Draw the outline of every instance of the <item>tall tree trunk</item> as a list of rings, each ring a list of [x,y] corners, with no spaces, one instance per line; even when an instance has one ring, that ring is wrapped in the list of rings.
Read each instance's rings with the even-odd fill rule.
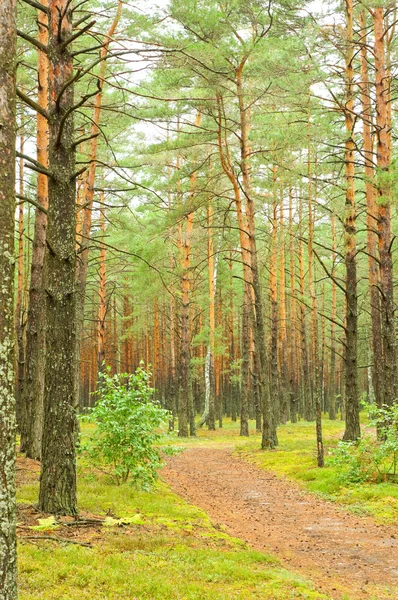
[[[262,448],[273,448],[278,444],[276,428],[276,416],[273,409],[273,399],[269,396],[266,379],[267,366],[268,366],[264,324],[261,287],[256,242],[255,209],[251,186],[250,162],[251,150],[249,140],[250,125],[249,114],[249,108],[245,104],[245,92],[243,86],[243,70],[247,59],[245,58],[236,70],[236,86],[238,98],[240,121],[240,139],[241,157],[240,165],[242,174],[247,222],[247,230],[249,241],[250,263],[253,294],[253,326],[255,341],[255,350],[258,355],[258,361],[259,371],[257,375],[263,413]]]
[[[209,430],[215,430],[215,333],[215,301],[216,285],[218,265],[218,255],[214,260],[213,225],[213,210],[210,198],[207,213],[208,241],[208,279],[209,301],[209,342],[206,355],[205,370],[205,406],[203,414],[198,424],[199,428],[206,422]]]
[[[288,382],[288,360],[290,349],[290,345],[292,341],[292,336],[288,341],[287,330],[286,307],[286,268],[285,245],[284,211],[283,198],[283,189],[281,186],[281,198],[279,210],[279,221],[280,225],[279,244],[279,301],[278,305],[279,311],[279,337],[280,391],[281,423],[286,424],[289,413],[288,399],[287,395],[289,387]]]
[[[98,93],[96,94],[92,121],[91,120],[90,165],[84,185],[84,200],[85,206],[81,231],[80,244],[80,256],[77,264],[76,275],[77,284],[76,291],[76,357],[78,366],[80,365],[81,357],[82,338],[84,319],[84,312],[88,264],[89,246],[92,218],[94,195],[94,191],[97,163],[98,143],[99,129],[106,69],[106,58],[109,51],[109,47],[121,16],[123,3],[122,0],[118,0],[117,11],[113,21],[105,37],[100,53],[101,60],[99,68],[98,79]],[[76,377],[75,388],[76,386],[75,395],[78,407],[79,402],[80,374],[80,368],[78,368]]]
[[[387,75],[386,62],[384,8],[374,8],[374,33],[375,39],[374,46],[375,68],[376,112],[377,166],[379,171],[376,181],[376,200],[378,207],[378,221],[380,281],[380,300],[383,348],[383,404],[392,405],[398,398],[396,349],[395,310],[393,287],[392,237],[391,220],[391,184],[389,180],[390,165],[389,130],[389,111],[388,106],[390,79]]]
[[[191,239],[193,226],[194,213],[191,206],[189,206],[190,211],[186,219],[186,225],[184,237],[182,241],[182,267],[181,296],[181,311],[180,315],[181,323],[180,374],[179,409],[178,413],[179,421],[179,437],[186,437],[188,434],[188,424],[190,424],[190,435],[195,435],[194,416],[190,410],[192,395],[191,364],[190,366],[191,353],[190,349],[191,341],[191,321],[190,317],[191,299],[191,253],[192,243]],[[195,187],[197,174],[195,170],[190,177],[190,190],[188,202],[192,204],[195,194]],[[201,115],[198,111],[196,118],[196,127],[199,127],[201,122]]]
[[[18,215],[18,245],[17,268],[17,293],[15,309],[15,328],[16,350],[16,380],[15,391],[17,423],[20,432],[23,426],[22,422],[23,420],[22,395],[25,365],[25,355],[24,332],[25,327],[24,304],[24,234],[24,203],[22,199],[19,204]],[[24,160],[20,157],[19,164],[19,191],[21,198],[24,196]],[[21,121],[20,148],[20,153],[24,155],[24,142],[25,144],[23,115]]]
[[[362,128],[365,182],[367,213],[367,245],[371,320],[372,348],[372,355],[373,367],[371,371],[377,406],[381,406],[383,402],[383,346],[381,326],[380,299],[379,294],[379,270],[377,256],[378,239],[377,238],[378,210],[375,200],[375,189],[373,183],[374,174],[373,161],[373,148],[372,131],[373,125],[368,66],[366,10],[360,14],[361,38],[361,80]]]
[[[45,374],[44,419],[42,446],[42,467],[40,480],[39,507],[41,511],[56,514],[77,514],[76,487],[76,459],[75,455],[76,433],[76,402],[75,398],[76,356],[75,322],[76,318],[75,293],[75,271],[76,193],[73,107],[74,101],[72,78],[73,74],[73,61],[68,41],[73,32],[71,6],[69,0],[49,0],[49,40],[48,45],[49,67],[49,167],[51,175],[48,181],[49,202],[47,235],[44,265],[44,286],[46,297],[46,344],[47,356]]]
[[[345,367],[345,420],[346,426],[343,438],[346,441],[355,441],[360,437],[359,406],[357,372],[357,352],[358,330],[356,244],[356,229],[355,182],[355,152],[354,129],[354,68],[353,23],[353,7],[352,0],[346,0],[346,89],[345,120],[347,137],[345,145],[345,168],[346,190],[344,228],[345,234],[345,255],[346,277],[345,283],[346,311]]]
[[[289,346],[289,385],[290,407],[290,418],[292,423],[296,423],[298,410],[297,399],[298,373],[299,367],[298,363],[299,357],[297,350],[297,335],[296,312],[296,285],[295,280],[296,276],[295,255],[295,242],[293,232],[293,189],[289,189],[289,252],[290,274],[290,334],[291,338]]]
[[[324,467],[324,453],[322,427],[322,373],[319,352],[318,313],[318,309],[316,291],[314,285],[312,307],[313,329],[313,349],[314,371],[314,403],[316,427],[317,455],[317,463],[318,467]]]
[[[32,255],[26,333],[26,358],[24,382],[22,395],[23,419],[21,430],[21,448],[29,458],[40,459],[43,427],[45,364],[45,301],[42,284],[44,259],[46,243],[47,213],[36,208]],[[46,52],[38,51],[38,103],[45,111],[48,107],[48,60]],[[47,119],[38,112],[37,117],[37,159],[39,163],[46,167],[48,166],[48,126]],[[46,211],[48,208],[48,180],[45,174],[37,173],[37,201]],[[44,12],[39,10],[38,19],[38,40],[47,47],[48,37],[48,15]],[[48,0],[43,0],[42,5],[48,7]]]
[[[271,210],[272,210],[271,224],[272,222],[271,239],[270,262],[269,267],[270,277],[269,284],[271,311],[271,383],[270,387],[271,395],[271,400],[276,408],[277,406],[278,418],[280,413],[279,394],[279,381],[278,358],[278,303],[277,272],[277,254],[278,232],[278,218],[277,220],[278,206],[274,196],[274,198]],[[276,194],[276,189],[274,193]]]
[[[300,336],[301,358],[302,371],[301,376],[302,411],[303,416],[306,421],[311,419],[310,407],[311,407],[309,380],[310,376],[308,360],[307,335],[307,324],[305,304],[305,278],[304,259],[302,235],[302,223],[303,217],[302,200],[300,197],[299,202],[299,285],[301,301],[300,306]]]
[[[337,307],[337,288],[335,279],[336,275],[336,241],[335,220],[335,216],[333,213],[331,219],[332,239],[332,267],[331,271],[332,277],[332,305],[331,316],[332,320],[331,325],[331,345],[330,368],[329,408],[329,420],[336,420],[336,394],[337,390],[336,381],[336,326],[335,326]]]
[[[231,158],[223,124],[225,121],[224,108],[222,98],[218,96],[218,146],[221,165],[224,172],[230,181],[233,189],[238,225],[244,285],[242,319],[242,333],[241,340],[242,348],[241,395],[240,436],[249,436],[248,417],[249,395],[250,361],[250,326],[251,316],[253,312],[253,290],[252,283],[253,275],[251,267],[251,254],[247,220],[245,219],[242,207],[241,190]]]
[[[15,203],[15,147],[16,115],[15,106],[16,88],[15,84],[16,70],[16,0],[3,0],[0,4],[0,165],[0,269],[2,280],[0,288],[0,344],[1,358],[0,381],[0,564],[0,597],[4,600],[16,600],[17,596],[16,527],[15,472],[15,446],[16,424],[14,389],[14,229]]]
[[[97,339],[98,372],[101,373],[104,371],[107,359],[105,350],[106,346],[106,327],[105,323],[107,306],[106,301],[106,260],[107,250],[105,245],[101,242],[100,247],[99,270],[99,301],[98,316]],[[105,235],[106,224],[104,211],[105,211],[104,202],[104,195],[102,191],[101,197],[102,203],[100,214],[100,228],[102,239]]]
[[[315,405],[318,392],[315,388],[316,384],[316,376],[315,372],[317,367],[315,363],[316,343],[317,339],[316,328],[316,301],[314,283],[313,244],[314,236],[313,195],[312,176],[311,136],[311,105],[310,103],[311,97],[309,89],[308,98],[308,115],[307,119],[308,139],[307,171],[308,179],[308,274],[308,286],[311,303],[311,341],[309,355],[309,363],[308,367],[309,373],[309,394],[307,398],[308,405],[307,410],[307,420],[313,420],[316,418],[315,411]]]

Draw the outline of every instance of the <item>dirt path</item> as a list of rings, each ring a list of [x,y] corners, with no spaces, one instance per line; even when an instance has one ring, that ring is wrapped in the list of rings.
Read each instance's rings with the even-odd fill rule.
[[[173,490],[191,503],[204,509],[216,523],[225,525],[230,534],[245,540],[254,548],[277,555],[287,567],[313,580],[320,590],[327,592],[334,599],[347,598],[351,600],[381,599],[398,600],[398,528],[377,525],[371,518],[357,517],[336,506],[303,491],[294,483],[284,480],[232,456],[232,449],[198,446],[169,459],[162,474]]]

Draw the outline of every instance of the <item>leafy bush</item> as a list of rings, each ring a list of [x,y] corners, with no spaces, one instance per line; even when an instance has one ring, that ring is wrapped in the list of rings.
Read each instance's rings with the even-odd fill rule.
[[[378,439],[369,436],[365,436],[357,442],[339,442],[328,463],[339,468],[339,479],[344,483],[378,482],[397,479],[398,439],[398,403],[391,407],[385,406],[380,408],[373,404],[363,403],[368,412],[369,422],[368,427],[376,427]]]
[[[166,424],[170,416],[169,411],[163,409],[152,400],[153,389],[149,385],[150,374],[140,367],[132,374],[117,374],[111,377],[109,370],[101,374],[97,401],[86,419],[95,424],[96,428],[88,444],[83,450],[94,463],[100,462],[111,467],[111,474],[119,485],[129,479],[137,486],[148,489],[157,477],[157,472],[162,465],[161,452],[173,453],[173,447],[161,448],[158,445],[162,436],[158,429]]]

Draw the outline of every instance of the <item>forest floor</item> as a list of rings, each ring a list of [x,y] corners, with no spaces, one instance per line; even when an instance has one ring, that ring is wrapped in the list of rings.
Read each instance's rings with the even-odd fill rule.
[[[247,442],[231,437],[232,431],[200,432],[200,438],[187,443],[185,451],[169,459],[162,475],[176,493],[205,511],[215,523],[226,527],[227,532],[243,540],[255,549],[272,553],[282,560],[285,566],[314,581],[319,589],[334,599],[365,600],[398,599],[398,526],[394,525],[396,509],[396,486],[364,485],[346,489],[336,483],[335,469],[314,469],[314,452],[308,449],[308,439],[313,427],[308,424],[289,425],[283,433],[280,448],[272,452],[258,451],[259,436],[254,436]],[[303,489],[303,481],[313,486],[315,481],[323,496],[328,489],[330,498],[349,506],[343,507]],[[342,424],[334,423],[329,432],[332,440],[336,439]],[[294,448],[298,436],[301,440],[300,451]],[[288,480],[293,473],[302,484]],[[361,506],[361,493],[368,500]],[[367,512],[370,516],[352,513]],[[291,442],[288,436],[296,432]]]
[[[161,481],[150,491],[138,491],[128,484],[117,486],[107,476],[84,464],[79,463],[78,486],[79,518],[65,517],[58,518],[40,513],[36,507],[38,492],[39,463],[19,457],[17,474],[18,486],[18,526],[19,600],[331,600],[329,596],[317,590],[311,581],[283,566],[278,559],[267,552],[256,551],[243,541],[228,534],[222,526],[212,522],[206,513],[172,493],[167,485]]]
[[[128,484],[117,486],[107,475],[79,459],[78,470],[79,519],[54,517],[40,513],[35,506],[38,494],[39,463],[18,457],[18,539],[20,600],[369,600],[398,599],[398,543],[398,485],[389,483],[343,486],[334,467],[316,468],[314,424],[303,422],[279,428],[279,448],[271,452],[260,452],[260,436],[251,430],[250,438],[239,438],[238,424],[225,419],[223,428],[213,432],[201,429],[196,438],[170,441],[183,451],[169,459],[153,491],[138,491]],[[341,438],[342,423],[325,421],[325,441],[327,450]],[[87,426],[83,425],[83,435],[90,436]]]

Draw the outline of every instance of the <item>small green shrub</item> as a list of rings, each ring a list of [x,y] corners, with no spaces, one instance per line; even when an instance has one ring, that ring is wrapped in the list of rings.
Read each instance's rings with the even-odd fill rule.
[[[390,480],[396,481],[397,477],[398,442],[398,405],[378,407],[376,405],[363,403],[368,412],[369,420],[368,427],[377,427],[378,439],[368,436],[363,437],[357,442],[340,442],[332,453],[329,463],[339,468],[339,478],[344,483],[378,482]]]
[[[153,389],[149,385],[150,373],[139,367],[134,374],[117,374],[111,376],[109,370],[100,375],[100,384],[96,403],[85,419],[97,425],[89,441],[82,451],[93,464],[105,464],[118,485],[130,479],[133,484],[147,490],[157,477],[157,472],[162,465],[161,452],[173,453],[173,447],[160,448],[158,445],[162,436],[159,428],[167,424],[170,414],[152,400]]]

